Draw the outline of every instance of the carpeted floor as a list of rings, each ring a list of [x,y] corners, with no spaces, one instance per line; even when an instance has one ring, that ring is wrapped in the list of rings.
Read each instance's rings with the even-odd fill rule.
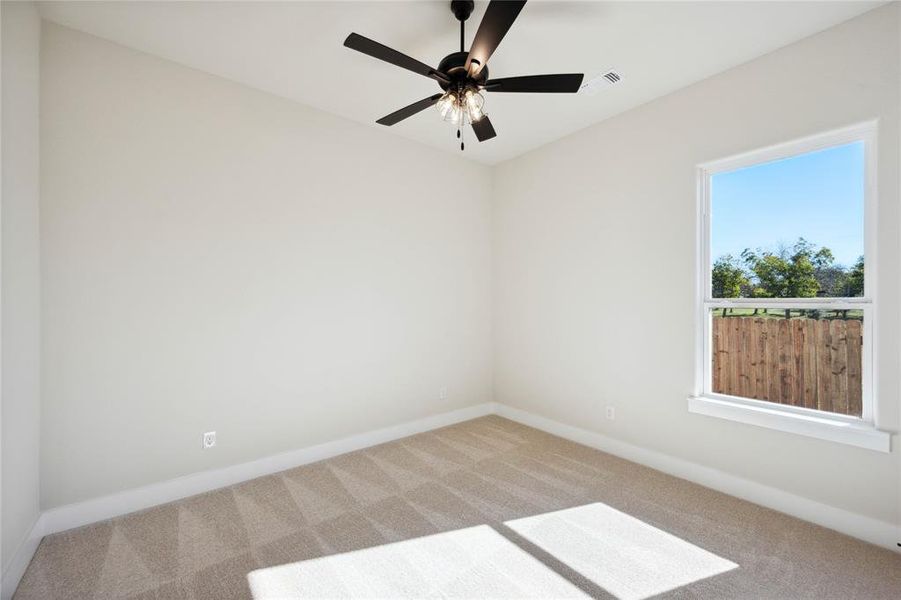
[[[356,452],[141,512],[47,537],[42,542],[15,595],[16,600],[111,598],[172,599],[397,597],[514,598],[536,597],[697,598],[901,598],[901,556],[880,548],[506,420],[491,416]]]

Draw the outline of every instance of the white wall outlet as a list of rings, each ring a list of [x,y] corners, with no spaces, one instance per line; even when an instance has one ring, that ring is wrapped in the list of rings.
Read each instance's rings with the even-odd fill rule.
[[[202,438],[203,448],[206,449],[214,447],[216,444],[216,432],[214,431],[212,432],[208,432],[204,433]]]
[[[448,399],[448,391],[447,387],[442,387],[439,391],[438,398],[440,401],[444,401]]]
[[[616,416],[615,411],[615,407],[613,406],[607,406],[606,409],[606,418],[609,420],[615,420]]]

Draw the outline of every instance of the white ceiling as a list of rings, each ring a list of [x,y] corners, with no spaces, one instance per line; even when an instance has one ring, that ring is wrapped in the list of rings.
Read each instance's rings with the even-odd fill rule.
[[[155,55],[307,104],[459,155],[454,130],[431,108],[389,129],[374,123],[376,119],[440,90],[434,81],[342,47],[343,40],[352,30],[436,67],[442,57],[459,49],[459,25],[444,1],[384,2],[90,2],[41,2],[43,18]],[[499,136],[479,145],[471,134],[464,156],[489,164],[506,160],[594,123],[820,31],[873,8],[883,2],[574,2],[530,1],[488,65],[493,77],[562,72],[584,72],[588,79],[612,67],[625,76],[622,82],[595,95],[489,94],[485,105]],[[468,44],[487,3],[479,2],[467,25]]]

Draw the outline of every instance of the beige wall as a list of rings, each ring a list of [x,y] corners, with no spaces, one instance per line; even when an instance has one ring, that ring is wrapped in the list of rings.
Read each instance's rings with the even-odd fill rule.
[[[39,515],[40,349],[39,295],[40,279],[39,256],[39,172],[38,129],[40,19],[33,3],[2,2],[0,6],[2,25],[2,154],[1,256],[0,302],[2,306],[0,343],[2,382],[2,406],[0,410],[1,497],[2,517],[0,521],[2,568],[4,572]]]
[[[43,507],[49,508],[206,469],[238,463],[490,400],[490,170],[352,122],[45,22],[43,33],[41,123],[44,382],[42,444]],[[202,451],[201,434],[211,429],[218,432],[218,447]],[[449,175],[466,189],[447,183]]]
[[[879,171],[879,423],[893,432],[899,430],[899,131],[899,62],[897,5],[890,5],[604,122],[498,167],[495,174],[493,238],[494,256],[495,400],[514,406],[874,518],[898,523],[899,439],[894,435],[894,453],[886,454],[688,413],[686,400],[693,387],[696,164],[874,118],[880,118]],[[605,420],[604,405],[616,405],[616,421]]]

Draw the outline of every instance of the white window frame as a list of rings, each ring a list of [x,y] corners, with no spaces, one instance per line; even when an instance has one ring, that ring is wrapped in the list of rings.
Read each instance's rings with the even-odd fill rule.
[[[697,167],[698,189],[697,308],[695,389],[689,400],[689,412],[701,414],[886,452],[890,451],[890,434],[876,428],[876,349],[877,245],[876,241],[877,189],[877,121],[870,121],[702,164]],[[865,155],[864,252],[866,264],[864,275],[864,296],[857,298],[762,299],[752,298],[712,298],[710,179],[717,174],[801,155],[854,142],[863,142]],[[862,386],[862,414],[860,418],[823,411],[716,393],[712,389],[712,308],[746,307],[780,309],[851,309],[863,311]]]

